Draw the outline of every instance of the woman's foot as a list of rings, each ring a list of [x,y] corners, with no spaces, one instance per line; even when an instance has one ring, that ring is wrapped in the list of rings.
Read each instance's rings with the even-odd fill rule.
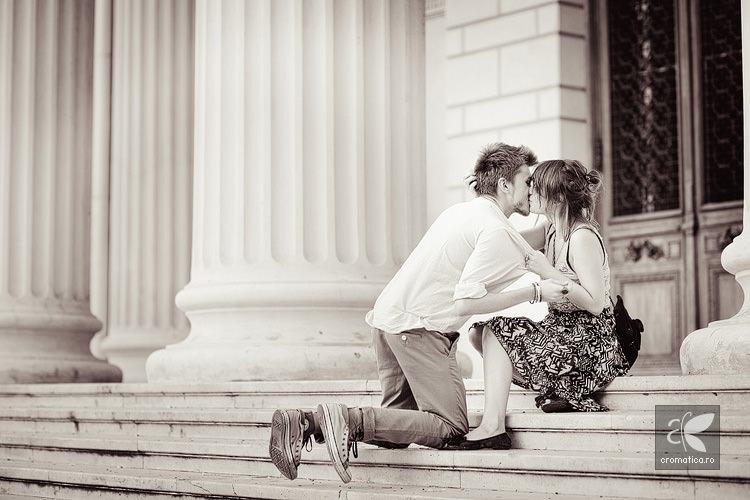
[[[444,448],[451,450],[478,450],[483,449],[506,450],[511,448],[511,441],[509,435],[504,432],[500,434],[477,440],[470,439],[456,440],[447,444]]]
[[[472,430],[465,435],[465,439],[468,440],[475,441],[485,439],[502,434],[506,433],[506,430],[504,426],[500,427],[500,426],[489,428],[491,427],[484,427],[480,426]]]

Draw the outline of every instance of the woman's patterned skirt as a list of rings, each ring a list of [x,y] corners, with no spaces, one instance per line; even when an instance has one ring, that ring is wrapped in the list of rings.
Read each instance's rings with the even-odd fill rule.
[[[538,392],[537,405],[547,398],[556,397],[567,401],[576,411],[606,411],[608,408],[591,399],[591,394],[607,385],[617,376],[625,375],[629,368],[614,332],[614,317],[611,309],[607,308],[598,316],[582,310],[564,312],[551,308],[549,314],[539,323],[524,317],[495,317],[487,321],[475,323],[472,328],[489,327],[507,354],[515,368],[514,383],[524,388]]]

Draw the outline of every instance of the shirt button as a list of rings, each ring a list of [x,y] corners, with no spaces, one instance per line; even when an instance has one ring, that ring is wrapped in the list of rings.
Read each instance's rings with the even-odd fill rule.
[[[406,341],[404,340],[408,340],[407,339],[406,335],[402,335],[401,338],[401,340]]]

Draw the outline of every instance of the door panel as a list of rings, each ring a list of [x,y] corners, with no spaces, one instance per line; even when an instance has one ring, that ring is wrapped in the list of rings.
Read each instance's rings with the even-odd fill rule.
[[[592,42],[592,126],[595,168],[604,172],[605,190],[600,217],[611,258],[613,294],[622,294],[629,311],[644,321],[645,329],[641,353],[633,373],[666,374],[679,372],[679,349],[684,338],[692,331],[706,326],[709,322],[733,316],[741,307],[742,295],[739,285],[721,266],[721,251],[741,228],[743,153],[740,0],[612,0],[590,3]]]
[[[645,328],[639,359],[633,371],[638,374],[657,373],[677,373],[677,362],[681,339],[676,333],[684,330],[686,322],[685,313],[689,306],[684,299],[686,286],[690,281],[684,270],[686,237],[680,227],[681,218],[677,215],[672,217],[660,216],[649,220],[641,217],[633,221],[611,223],[608,228],[608,247],[610,254],[613,293],[622,295],[629,312],[643,321]]]
[[[677,276],[665,273],[661,275],[647,275],[630,277],[629,281],[621,284],[625,300],[634,313],[640,311],[639,316],[644,323],[649,325],[650,331],[672,331],[679,326],[679,305],[677,300],[679,288]],[[669,356],[675,351],[671,336],[663,335],[647,335],[643,338],[642,345],[644,355]]]

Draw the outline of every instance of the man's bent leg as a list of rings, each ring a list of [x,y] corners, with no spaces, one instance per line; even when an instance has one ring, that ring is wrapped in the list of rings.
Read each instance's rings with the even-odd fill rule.
[[[383,408],[363,407],[362,411],[364,436],[362,442],[384,446],[380,443],[393,443],[394,445],[385,447],[404,447],[411,443],[437,448],[441,448],[449,437],[460,434],[456,428],[440,417],[432,413],[415,410],[406,410]]]
[[[417,410],[418,406],[404,373],[388,342],[389,337],[394,335],[374,328],[372,332],[373,338],[373,346],[376,356],[378,371],[382,394],[381,407]]]
[[[404,410],[389,408],[363,408],[364,442],[387,441],[395,443],[413,443],[440,448],[445,441],[454,436],[466,433],[468,429],[465,390],[456,359],[457,333],[448,338],[440,333],[423,330],[415,330],[396,334],[383,333],[383,338],[388,344],[407,380],[418,406],[419,411]]]
[[[381,407],[417,410],[418,406],[414,398],[405,376],[387,340],[387,336],[393,335],[375,328],[372,330],[373,342],[373,347],[376,354],[380,384],[381,384],[382,398]],[[387,441],[370,440],[369,443],[385,448],[393,449],[404,448],[408,446],[410,442],[402,443],[395,443]]]

